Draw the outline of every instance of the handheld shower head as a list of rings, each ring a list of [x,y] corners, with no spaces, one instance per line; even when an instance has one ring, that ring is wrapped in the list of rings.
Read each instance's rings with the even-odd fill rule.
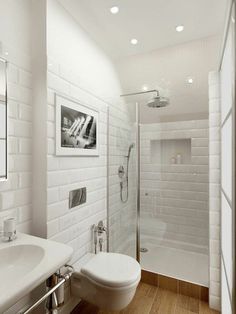
[[[131,151],[135,146],[134,142],[133,144],[132,142],[129,146],[128,150],[128,154],[127,157],[130,158]]]

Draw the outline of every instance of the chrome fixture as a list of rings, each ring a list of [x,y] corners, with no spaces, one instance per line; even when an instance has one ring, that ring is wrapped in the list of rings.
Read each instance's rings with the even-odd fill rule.
[[[104,224],[102,220],[100,221],[99,222],[97,228],[98,235],[101,235],[108,230],[106,228],[104,225]]]
[[[87,196],[87,192],[86,187],[82,187],[84,188],[78,188],[80,189],[73,190],[69,192],[69,207],[70,209],[79,205],[86,203]]]
[[[98,222],[98,225],[92,225],[93,234],[94,240],[94,251],[96,255],[97,253],[97,249],[98,239],[99,237],[99,250],[102,251],[103,243],[104,241],[102,237],[102,236],[105,232],[107,236],[107,229],[104,225],[103,221],[102,220]]]
[[[155,89],[154,90],[150,90],[141,92],[139,92],[124,94],[120,95],[121,97],[132,96],[144,94],[151,93],[156,93],[156,96],[155,96],[151,99],[148,101],[147,106],[153,108],[161,108],[167,106],[169,103],[169,99],[165,97],[161,97],[159,91]]]
[[[57,299],[56,293],[55,292],[66,282],[70,279],[72,275],[74,270],[72,266],[67,264],[64,266],[68,269],[67,270],[65,274],[61,274],[59,270],[59,272],[52,275],[46,282],[46,286],[48,287],[48,291],[39,299],[32,305],[22,312],[19,313],[22,314],[26,314],[30,313],[36,308],[43,302],[46,301],[46,307],[47,313],[51,313],[55,314],[59,313],[59,309],[60,305]]]
[[[141,253],[147,253],[148,251],[148,249],[144,247],[141,247],[140,250]]]
[[[102,237],[100,238],[99,239],[99,249],[101,253],[103,250],[103,242],[104,242]]]
[[[121,180],[124,176],[125,174],[124,166],[122,165],[120,165],[118,169],[118,175]]]
[[[125,158],[127,158],[126,170],[126,174],[124,168],[121,164],[118,169],[118,175],[121,180],[120,185],[120,198],[123,203],[125,203],[128,201],[129,191],[129,187],[128,183],[129,177],[129,163],[131,151],[134,148],[135,144],[133,143],[129,145],[128,152]],[[123,195],[123,192],[125,187],[126,187],[126,196],[124,199]],[[125,179],[124,177],[125,175]]]

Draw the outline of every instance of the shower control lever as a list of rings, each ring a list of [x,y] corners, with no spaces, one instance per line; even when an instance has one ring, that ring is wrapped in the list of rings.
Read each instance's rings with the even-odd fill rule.
[[[102,220],[100,221],[99,222],[97,227],[98,235],[101,235],[102,233],[107,231],[106,227],[104,225]]]

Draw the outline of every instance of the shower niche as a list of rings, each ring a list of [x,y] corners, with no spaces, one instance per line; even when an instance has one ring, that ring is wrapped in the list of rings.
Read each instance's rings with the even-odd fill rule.
[[[191,164],[191,138],[183,139],[171,139],[151,140],[150,143],[150,161],[151,163],[160,164]]]

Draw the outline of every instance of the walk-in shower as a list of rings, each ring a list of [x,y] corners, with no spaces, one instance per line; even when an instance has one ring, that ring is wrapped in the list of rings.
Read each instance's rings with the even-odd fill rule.
[[[209,231],[208,208],[208,119],[207,115],[189,114],[187,105],[181,118],[172,113],[175,103],[167,98],[161,98],[157,90],[146,91],[121,95],[125,102],[124,108],[129,112],[130,120],[123,123],[117,119],[117,112],[111,112],[111,122],[109,140],[110,149],[109,182],[109,203],[108,222],[110,231],[109,250],[124,253],[137,258],[140,262],[143,269],[155,273],[205,286],[208,286],[208,235]],[[150,100],[142,96],[137,104],[137,96],[154,93],[154,97]],[[146,122],[148,116],[150,122]]]

